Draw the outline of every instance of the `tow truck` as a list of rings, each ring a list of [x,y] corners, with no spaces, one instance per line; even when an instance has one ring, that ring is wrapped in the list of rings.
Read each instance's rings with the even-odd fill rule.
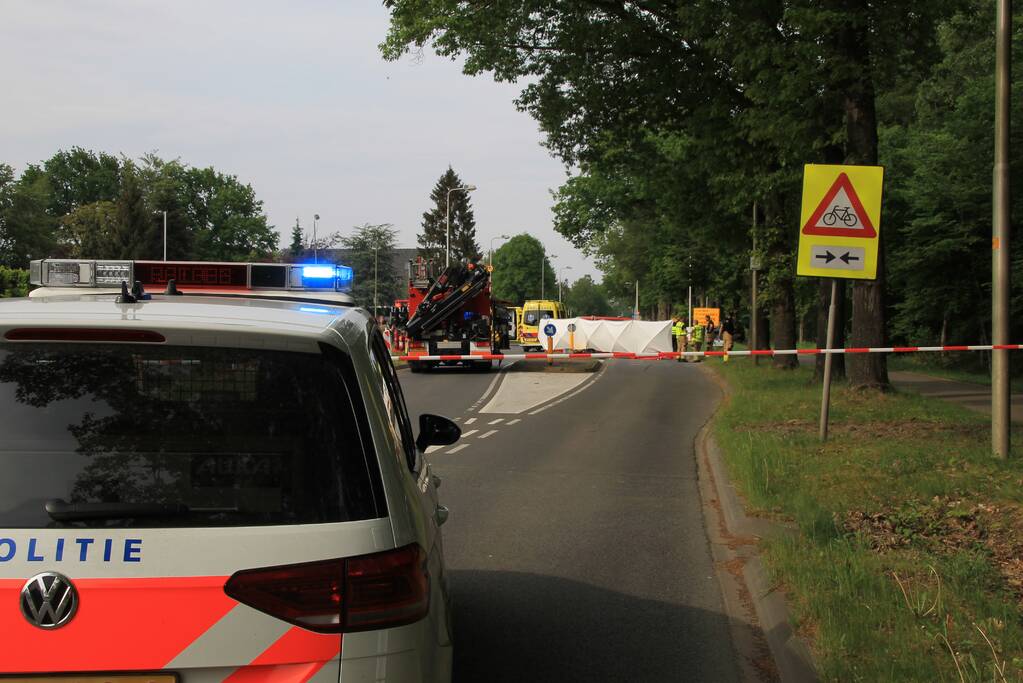
[[[509,347],[508,312],[492,298],[490,272],[484,265],[472,262],[456,263],[444,269],[438,277],[432,277],[432,264],[421,257],[409,262],[408,279],[407,319],[403,331],[409,356],[462,356],[492,354]],[[452,359],[436,361],[409,360],[409,368],[414,373],[439,365],[467,365],[480,369],[491,369],[492,361],[485,359],[468,361]]]

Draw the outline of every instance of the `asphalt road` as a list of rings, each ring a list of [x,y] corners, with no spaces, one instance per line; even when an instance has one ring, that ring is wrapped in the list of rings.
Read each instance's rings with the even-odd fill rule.
[[[664,362],[611,361],[595,373],[500,372],[439,371],[426,374],[400,373],[411,415],[430,411],[457,419],[465,432],[460,443],[434,450],[429,456],[443,483],[439,494],[452,513],[443,533],[455,604],[455,680],[461,683],[481,681],[736,681],[740,676],[706,536],[697,486],[693,439],[718,400],[718,389],[693,365]]]

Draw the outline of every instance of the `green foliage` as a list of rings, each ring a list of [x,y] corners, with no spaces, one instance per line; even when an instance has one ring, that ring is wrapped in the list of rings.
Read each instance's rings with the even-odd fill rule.
[[[450,239],[451,261],[456,262],[465,259],[477,261],[481,258],[481,250],[476,240],[475,221],[468,192],[455,190],[466,185],[450,166],[439,179],[430,196],[432,207],[423,214],[422,231],[418,237],[420,255],[442,266],[445,261],[447,241],[447,224],[449,201],[450,199]]]
[[[899,293],[891,332],[897,341],[931,340],[943,343],[983,343],[990,319],[990,301],[991,263],[991,170],[993,161],[994,87],[994,38],[991,31],[993,12],[989,2],[976,2],[941,26],[939,41],[941,58],[927,79],[906,89],[913,104],[905,121],[881,129],[881,148],[888,175],[897,181],[888,183],[886,227],[895,228],[889,248],[893,290]],[[1013,176],[1023,173],[1023,130],[1015,125],[1009,144]],[[1023,106],[1023,74],[1015,69],[1013,87],[1015,112]],[[1023,282],[1017,277],[1013,283],[1013,305],[1017,311],[1023,303]],[[1023,46],[1023,18],[1017,13],[1014,44],[1018,53]],[[1013,214],[1023,216],[1023,193],[1013,194]],[[1023,335],[1023,319],[1016,315],[1011,338]],[[1013,247],[1014,263],[1020,263],[1023,247],[1017,238]],[[900,102],[885,101],[886,108],[894,109]]]
[[[21,297],[27,296],[29,283],[29,270],[7,268],[4,266],[0,266],[0,298]]]
[[[595,283],[588,274],[573,283],[564,293],[564,301],[573,315],[578,316],[592,315],[601,316],[611,315],[612,311],[605,289],[601,284]]]
[[[557,287],[556,276],[541,242],[530,235],[523,233],[512,237],[494,252],[492,281],[494,298],[519,305],[527,299],[553,298],[557,296]]]
[[[341,238],[342,246],[353,251],[347,264],[355,270],[355,280],[352,293],[357,305],[372,309],[375,300],[378,306],[389,306],[400,296],[400,279],[395,271],[393,254],[397,232],[390,223],[376,225],[364,224],[353,229],[352,233]]]
[[[278,239],[251,187],[212,168],[197,169],[149,154],[136,161],[93,152],[76,147],[68,151],[60,151],[40,165],[29,165],[18,178],[9,165],[0,164],[0,264],[22,268],[30,259],[48,257],[125,258],[158,259],[163,257],[164,211],[167,217],[167,257],[176,260],[254,260],[267,258],[276,250]]]
[[[381,49],[388,60],[427,47],[442,55],[464,57],[464,72],[526,83],[516,104],[536,119],[552,152],[577,172],[555,194],[556,229],[597,259],[613,296],[624,296],[625,282],[641,282],[641,306],[669,310],[691,283],[700,296],[732,308],[744,301],[751,207],[758,202],[762,229],[758,246],[764,261],[763,297],[774,318],[771,327],[781,345],[793,344],[797,309],[793,272],[802,167],[804,163],[878,163],[876,96],[922,80],[938,57],[935,28],[970,0],[893,0],[883,3],[852,3],[830,0],[644,2],[636,3],[512,0],[480,6],[455,0],[385,0],[391,15],[390,31]],[[859,285],[858,291],[873,294],[878,305],[868,306],[864,297],[854,298],[854,318],[861,343],[882,343],[885,310],[882,268],[878,285]],[[864,384],[881,385],[885,379],[875,370],[856,374]],[[892,116],[906,117],[906,99],[902,97]],[[990,8],[988,1],[972,0],[973,5]]]

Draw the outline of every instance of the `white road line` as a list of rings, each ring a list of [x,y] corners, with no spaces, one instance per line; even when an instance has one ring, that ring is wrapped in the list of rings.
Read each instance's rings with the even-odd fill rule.
[[[519,422],[521,422],[521,420],[519,417],[508,422],[507,425],[513,425]]]
[[[463,432],[461,436],[465,437],[469,436],[478,432],[478,430],[474,429],[473,430],[469,430],[465,432]]]
[[[465,420],[464,424],[470,424],[474,423],[477,419],[478,418],[473,417]]]
[[[498,430],[494,429],[496,430],[491,430],[479,436],[478,438],[483,439],[487,438],[492,435],[498,432]]]
[[[530,415],[535,415],[563,402],[575,396],[584,391],[602,377],[607,366],[602,364],[601,369],[597,371],[596,375],[583,384],[580,388],[534,411],[527,413]]]
[[[498,418],[494,420],[493,420],[488,423],[490,425],[495,425],[500,423],[504,421],[504,418]]]
[[[448,450],[448,454],[453,454],[458,452],[468,447],[470,445],[468,444],[462,444],[452,448],[449,452]]]
[[[444,447],[442,446],[438,446],[434,445],[436,446],[430,446],[426,449],[425,453],[429,454],[434,453],[442,449]]]

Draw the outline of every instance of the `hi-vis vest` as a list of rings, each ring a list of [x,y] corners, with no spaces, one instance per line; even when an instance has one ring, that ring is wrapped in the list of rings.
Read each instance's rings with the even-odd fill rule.
[[[693,341],[698,342],[703,342],[705,334],[705,329],[702,324],[698,324],[693,327],[692,332]]]
[[[677,337],[684,336],[685,332],[685,325],[680,321],[673,323],[672,328],[672,334]]]

